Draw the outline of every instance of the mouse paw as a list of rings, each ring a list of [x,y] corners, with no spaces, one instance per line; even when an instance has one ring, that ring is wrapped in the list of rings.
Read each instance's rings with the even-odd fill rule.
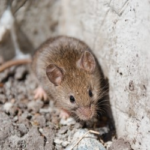
[[[66,110],[62,109],[61,109],[59,117],[62,119],[66,119],[65,120],[70,117],[70,115]]]
[[[34,99],[40,99],[47,100],[48,96],[47,98],[47,95],[43,89],[43,88],[39,86],[34,92]]]

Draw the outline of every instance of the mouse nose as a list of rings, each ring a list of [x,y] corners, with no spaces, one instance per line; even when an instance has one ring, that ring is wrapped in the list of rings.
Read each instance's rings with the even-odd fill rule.
[[[91,107],[81,107],[80,109],[79,107],[79,112],[84,116],[87,118],[91,118],[92,114]]]

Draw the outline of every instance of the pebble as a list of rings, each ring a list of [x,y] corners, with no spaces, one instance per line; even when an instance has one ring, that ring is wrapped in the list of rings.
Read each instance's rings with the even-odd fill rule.
[[[23,124],[19,124],[18,126],[18,130],[21,132],[22,136],[28,132],[28,131],[27,127]]]
[[[112,145],[112,141],[109,141],[104,144],[104,145],[107,149]]]
[[[12,126],[12,124],[10,118],[4,113],[0,113],[0,141],[4,140],[5,138],[6,140],[6,137],[10,136],[11,132],[10,134],[10,129]]]
[[[54,143],[61,145],[60,144],[64,141],[61,140],[57,137],[54,139]]]
[[[56,150],[64,150],[61,145],[56,145],[55,149],[56,147]]]
[[[96,139],[94,135],[87,132],[87,130],[82,129],[78,129],[78,131],[73,135],[72,139],[72,143],[68,146],[67,147],[65,150],[69,150],[73,148],[74,146],[74,149],[72,150],[106,150],[102,144]],[[78,142],[81,137],[83,137],[83,138],[77,145],[77,140]]]
[[[65,134],[67,132],[68,128],[68,126],[63,126],[63,128],[62,126],[58,132],[58,134]]]
[[[9,75],[9,70],[8,69],[4,71],[5,72],[0,73],[0,82],[4,80],[6,77],[7,79],[8,73]]]
[[[42,132],[41,132],[43,136],[44,134],[45,139],[46,137],[45,150],[53,150],[54,148],[53,143],[55,136],[55,130],[53,129],[53,125],[51,125],[48,127],[43,128]]]
[[[16,68],[16,72],[14,78],[18,80],[22,79],[25,74],[27,71],[26,67],[24,66],[20,66]]]
[[[129,142],[126,141],[122,138],[115,140],[111,143],[113,144],[107,149],[110,150],[132,150],[131,146],[130,146]]]
[[[57,117],[54,113],[52,116],[51,114],[51,118],[52,124],[53,122],[56,126],[57,125],[59,124],[59,120],[58,115]]]
[[[31,122],[32,122],[32,124],[42,128],[43,127],[47,126],[46,125],[46,121],[44,116],[38,115],[34,115]]]
[[[11,108],[13,107],[13,104],[9,102],[8,102],[6,103],[5,103],[3,107],[5,112],[9,113]]]
[[[4,104],[6,102],[6,98],[4,94],[0,94],[0,103]]]
[[[63,143],[62,141],[62,146],[65,147],[68,145],[69,145],[70,142],[66,141],[64,141]]]
[[[43,101],[39,100],[34,100],[30,102],[29,102],[27,106],[29,111],[30,110],[31,110],[35,113],[39,111],[40,109],[40,107],[41,109],[44,104]]]
[[[74,118],[70,117],[66,119],[66,120],[62,118],[60,121],[60,124],[63,125],[67,125],[68,126],[76,124],[76,120],[75,122]]]
[[[13,119],[14,122],[18,121],[18,116],[15,116]]]

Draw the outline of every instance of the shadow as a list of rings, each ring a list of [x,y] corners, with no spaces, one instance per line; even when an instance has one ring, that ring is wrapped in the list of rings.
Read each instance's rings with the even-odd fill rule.
[[[97,114],[98,123],[100,123],[97,125],[102,126],[107,126],[109,130],[109,131],[101,135],[102,138],[104,142],[110,141],[112,138],[112,137],[116,135],[115,126],[114,118],[113,117],[110,103],[109,92],[109,81],[106,77],[102,82],[102,87],[104,87],[104,92],[106,92],[102,98],[100,99],[99,100],[97,104],[101,111],[99,111],[97,112],[98,116]]]
[[[102,91],[100,93],[100,97],[102,97],[98,100],[97,105],[98,109],[97,110],[97,116],[95,120],[94,119],[85,123],[84,123],[83,127],[91,129],[99,132],[99,135],[98,135],[104,142],[111,141],[112,139],[112,137],[116,136],[115,124],[114,119],[112,113],[110,102],[109,93],[109,79],[105,77],[102,69],[100,65],[99,66],[99,70],[101,74],[100,86],[101,86]],[[99,64],[97,60],[96,58],[97,63]]]

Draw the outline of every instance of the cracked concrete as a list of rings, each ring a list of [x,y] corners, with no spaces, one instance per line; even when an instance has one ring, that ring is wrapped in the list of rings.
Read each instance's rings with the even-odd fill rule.
[[[148,64],[150,64],[150,53],[149,49],[150,45],[150,18],[150,4],[148,0],[135,0],[131,1],[127,0],[102,0],[92,1],[88,0],[78,1],[80,0],[72,1],[62,0],[62,10],[63,14],[60,21],[60,32],[71,36],[79,38],[84,41],[88,43],[93,50],[102,66],[105,74],[109,79],[110,87],[110,100],[113,113],[116,125],[118,137],[122,137],[126,140],[129,141],[133,149],[138,150],[149,150],[150,148],[149,144],[150,134],[150,111],[148,111],[150,107],[150,68]],[[64,10],[67,8],[67,11]]]

